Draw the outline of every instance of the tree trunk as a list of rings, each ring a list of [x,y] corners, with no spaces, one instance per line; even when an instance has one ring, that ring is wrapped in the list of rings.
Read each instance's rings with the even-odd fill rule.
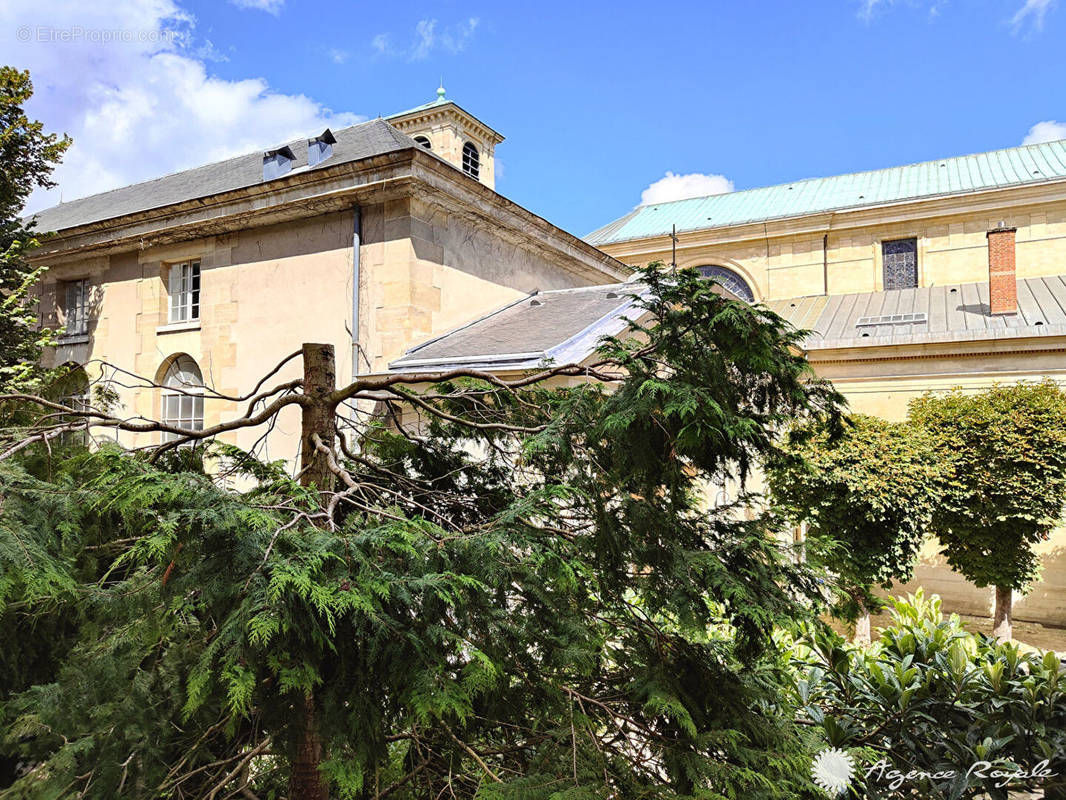
[[[301,451],[301,469],[300,482],[304,487],[313,485],[321,492],[331,492],[335,479],[325,456],[318,451],[312,438],[317,435],[326,446],[332,447],[336,434],[334,408],[327,399],[336,387],[334,346],[327,344],[303,344],[304,379],[303,394],[310,401],[302,406]],[[314,696],[310,692],[296,709],[297,735],[291,758],[291,770],[288,795],[290,800],[328,800],[328,789],[319,769],[322,758],[322,747],[317,725]],[[320,506],[325,504],[320,494]]]
[[[995,591],[995,603],[993,621],[993,636],[1000,641],[1009,641],[1012,637],[1012,601],[1013,589],[1006,587],[996,586]]]
[[[856,618],[854,629],[853,643],[863,646],[868,646],[871,642],[871,624],[870,613],[865,603],[863,592],[859,591],[852,595],[858,607],[858,614]]]
[[[297,732],[298,736],[291,761],[291,771],[288,792],[289,800],[328,800],[328,789],[319,770],[322,756],[321,740],[317,730],[317,723],[313,696],[308,694],[301,705],[296,708],[299,728]]]

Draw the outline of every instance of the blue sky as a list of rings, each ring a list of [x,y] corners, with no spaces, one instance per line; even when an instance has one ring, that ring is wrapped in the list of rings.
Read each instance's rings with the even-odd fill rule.
[[[407,108],[432,99],[441,74],[450,97],[508,137],[498,150],[498,191],[579,236],[627,212],[644,198],[659,201],[691,194],[738,189],[1011,146],[1028,139],[1066,137],[1066,15],[1058,0],[872,0],[664,3],[373,3],[361,2],[118,0],[88,11],[81,0],[6,0],[0,12],[0,42],[6,62],[32,69],[39,93],[31,110],[52,128],[69,131],[77,143],[58,174],[64,200],[262,147],[328,124],[339,125]],[[59,191],[34,196],[30,209],[58,202]]]

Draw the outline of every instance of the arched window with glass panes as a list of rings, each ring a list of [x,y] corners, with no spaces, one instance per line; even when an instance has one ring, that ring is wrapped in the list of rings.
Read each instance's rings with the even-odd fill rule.
[[[462,152],[462,161],[463,171],[475,179],[479,179],[480,169],[480,156],[477,147],[471,141],[464,144]]]
[[[188,430],[202,430],[204,426],[204,386],[201,372],[195,361],[189,355],[181,354],[172,359],[165,373],[162,383],[161,421],[165,424]],[[174,434],[164,433],[164,441],[170,441],[178,437]]]
[[[717,265],[708,265],[695,268],[702,276],[713,280],[738,297],[750,303],[754,302],[754,292],[743,277],[731,269]]]

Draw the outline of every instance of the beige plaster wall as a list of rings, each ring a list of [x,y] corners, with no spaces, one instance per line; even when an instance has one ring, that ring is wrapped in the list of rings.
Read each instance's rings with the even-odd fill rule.
[[[118,411],[125,415],[159,419],[161,391],[140,386],[132,374],[159,381],[172,357],[185,353],[198,363],[207,387],[232,399],[246,394],[284,357],[300,349],[302,342],[332,342],[337,352],[337,380],[342,386],[352,380],[353,211],[341,211],[266,227],[67,263],[49,269],[43,289],[42,322],[53,326],[61,322],[62,281],[89,277],[92,286],[89,337],[67,341],[48,356],[51,363],[84,362],[94,378],[102,372],[118,395]],[[566,268],[558,252],[539,247],[533,237],[509,237],[473,215],[444,210],[444,206],[408,197],[362,207],[359,271],[359,374],[382,370],[411,346],[474,319],[530,291],[587,284],[595,281]],[[194,258],[201,260],[200,320],[195,324],[167,325],[167,266]],[[294,462],[298,452],[299,410],[291,406],[281,414],[273,431],[257,447],[262,457]],[[205,402],[205,426],[243,414],[247,404],[208,396]],[[241,430],[221,437],[246,449],[257,445],[266,428]],[[302,367],[297,358],[270,380],[270,387],[300,376]],[[159,438],[122,436],[125,445],[154,444]]]
[[[886,240],[915,237],[918,241],[919,286],[988,281],[987,231],[1003,223],[1017,228],[1016,262],[1019,278],[1066,274],[1066,203],[1057,187],[1002,193],[1000,204],[975,195],[936,204],[935,209],[919,203],[851,214],[825,215],[817,220],[774,221],[759,225],[681,234],[676,259],[680,266],[721,265],[735,270],[747,280],[758,300],[882,290],[881,243]],[[905,357],[871,356],[872,351],[816,352],[809,356],[818,375],[829,379],[846,395],[853,411],[894,419],[903,419],[910,401],[927,391],[945,391],[957,386],[967,391],[981,391],[994,383],[1052,378],[1066,384],[1066,350],[1017,342],[947,344],[908,349]],[[1026,597],[1016,596],[1016,618],[1066,626],[1066,528],[1059,528],[1041,548],[1044,568],[1042,579]],[[943,596],[946,610],[979,614],[990,613],[994,590],[974,587],[944,564],[935,541],[926,546],[914,581],[895,590],[912,591],[920,585]],[[606,245],[603,250],[631,265],[670,260],[669,240],[655,239]],[[757,476],[748,488],[762,489]]]
[[[1066,202],[1057,200],[1004,211],[981,211],[923,216],[916,211],[912,219],[884,224],[871,223],[855,228],[833,229],[831,219],[822,230],[789,233],[790,224],[775,222],[775,228],[764,231],[761,226],[747,226],[746,233],[682,234],[676,262],[681,266],[717,264],[731,268],[744,276],[760,301],[826,293],[824,275],[828,275],[828,295],[882,290],[881,242],[912,237],[918,240],[919,286],[985,281],[988,277],[986,232],[1003,222],[1017,228],[1017,270],[1021,278],[1060,274],[1066,271]],[[641,264],[656,260],[671,261],[667,242],[636,241],[604,246],[605,251],[630,264]],[[823,236],[828,236],[826,250],[823,254]],[[710,237],[720,241],[703,242]]]

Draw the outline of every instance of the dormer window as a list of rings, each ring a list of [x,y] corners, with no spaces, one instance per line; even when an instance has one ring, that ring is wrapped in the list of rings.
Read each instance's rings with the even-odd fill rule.
[[[308,167],[314,166],[329,158],[333,153],[333,146],[337,140],[328,127],[321,135],[312,139],[308,140]]]
[[[471,141],[464,144],[462,152],[462,167],[464,172],[474,178],[479,180],[480,164],[480,156],[477,148]]]
[[[430,140],[426,136],[418,135],[413,137],[414,141],[419,145],[424,148],[428,150],[432,150],[432,146]]]
[[[266,151],[263,156],[263,180],[269,180],[280,177],[291,171],[295,156],[291,149],[287,146],[272,150]]]

